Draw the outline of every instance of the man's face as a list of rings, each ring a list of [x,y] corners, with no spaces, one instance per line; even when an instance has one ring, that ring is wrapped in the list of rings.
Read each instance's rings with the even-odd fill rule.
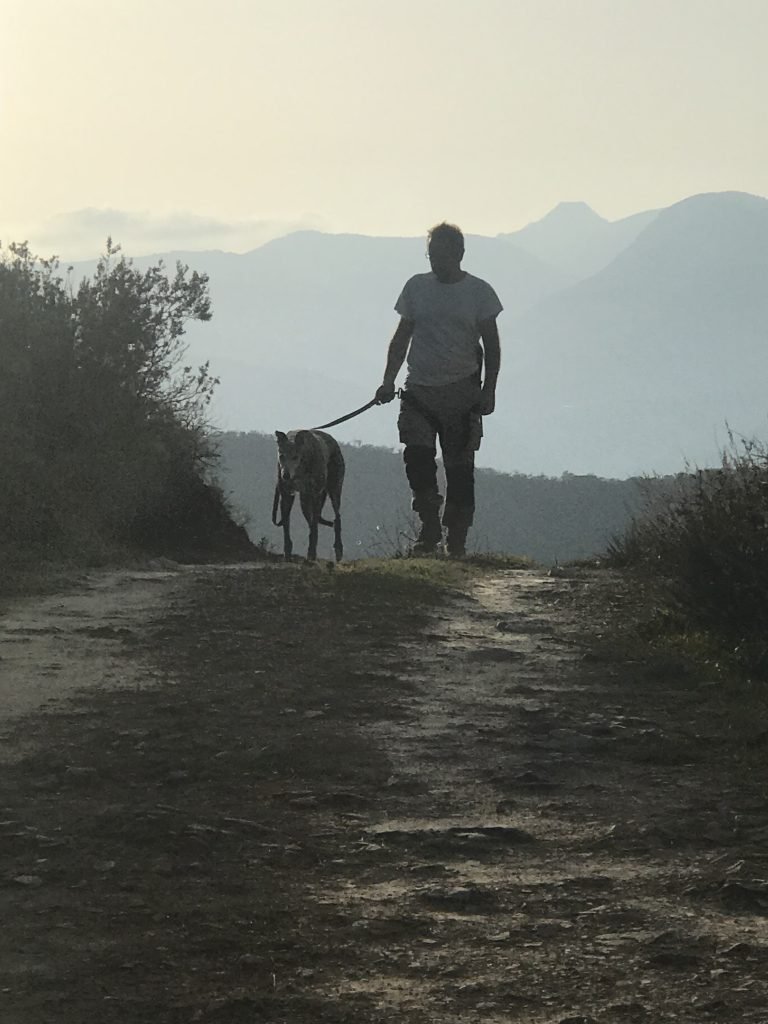
[[[453,246],[433,237],[428,244],[428,256],[431,268],[439,279],[455,274],[459,268],[463,254],[458,254]]]

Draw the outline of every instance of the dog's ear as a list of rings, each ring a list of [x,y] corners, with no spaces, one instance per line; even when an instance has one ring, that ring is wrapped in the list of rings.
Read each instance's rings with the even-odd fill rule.
[[[306,444],[310,436],[310,431],[306,430],[300,430],[296,432],[294,440],[298,447],[304,447]]]
[[[279,444],[285,443],[287,440],[287,436],[285,432],[279,431],[275,431],[275,436],[278,443]]]

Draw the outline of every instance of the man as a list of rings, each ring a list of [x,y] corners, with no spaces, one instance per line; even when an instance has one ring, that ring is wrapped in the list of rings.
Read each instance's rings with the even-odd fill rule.
[[[427,254],[432,271],[409,278],[394,308],[401,318],[389,346],[383,381],[375,396],[381,404],[395,398],[395,380],[407,354],[407,377],[402,395],[398,426],[407,476],[413,495],[412,507],[422,522],[414,554],[434,553],[443,540],[440,513],[442,501],[437,482],[436,441],[439,437],[446,478],[446,497],[442,523],[447,529],[448,556],[460,557],[465,553],[466,539],[474,514],[474,460],[482,434],[482,417],[494,412],[496,383],[500,364],[500,346],[496,318],[503,308],[492,286],[461,269],[465,238],[458,227],[443,222],[429,231]]]

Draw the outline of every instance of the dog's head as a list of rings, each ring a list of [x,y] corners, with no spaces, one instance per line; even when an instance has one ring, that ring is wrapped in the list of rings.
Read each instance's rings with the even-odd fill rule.
[[[302,480],[307,445],[310,434],[308,430],[299,430],[287,434],[281,431],[275,432],[278,450],[278,462],[281,477],[284,483],[294,488],[299,488]]]

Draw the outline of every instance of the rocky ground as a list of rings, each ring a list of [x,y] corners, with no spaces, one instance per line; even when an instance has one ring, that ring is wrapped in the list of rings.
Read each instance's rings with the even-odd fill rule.
[[[0,1020],[5,1024],[255,1024],[583,1022],[768,1022],[768,819],[764,701],[637,640],[632,585],[604,571],[547,572],[449,566],[403,561],[338,569],[272,564],[86,575],[52,596],[7,604],[0,619],[0,757]]]

